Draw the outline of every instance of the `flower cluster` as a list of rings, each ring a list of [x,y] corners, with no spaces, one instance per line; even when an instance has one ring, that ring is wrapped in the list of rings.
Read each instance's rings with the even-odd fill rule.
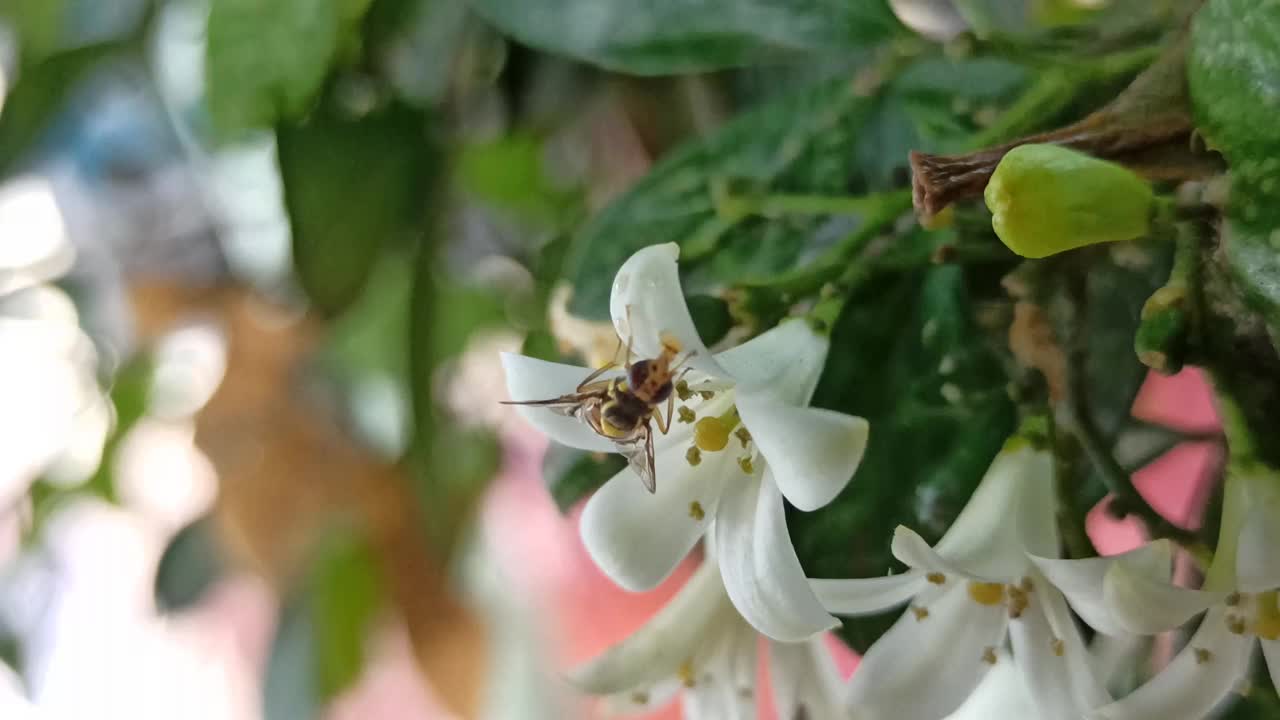
[[[737,347],[712,355],[699,337],[682,297],[674,244],[643,249],[624,264],[614,283],[611,310],[616,329],[638,358],[654,357],[675,337],[688,368],[676,388],[678,417],[655,442],[656,493],[649,495],[631,467],[611,479],[588,501],[580,523],[584,543],[598,566],[624,589],[645,590],[661,582],[702,539],[706,550],[703,565],[670,604],[637,633],[573,674],[576,685],[624,710],[654,707],[683,691],[686,717],[754,718],[756,653],[764,635],[778,717],[925,720],[970,716],[983,687],[996,687],[1045,719],[1200,717],[1244,674],[1254,637],[1280,669],[1280,562],[1265,551],[1280,535],[1266,515],[1247,524],[1240,540],[1239,569],[1229,587],[1194,592],[1170,585],[1172,553],[1167,541],[1151,543],[1123,555],[1079,560],[1061,559],[1052,456],[1031,431],[1010,438],[945,536],[932,546],[916,531],[900,525],[892,538],[892,552],[908,569],[900,574],[864,579],[806,579],[788,535],[784,500],[804,512],[824,507],[844,489],[857,468],[869,435],[865,420],[808,406],[827,353],[827,339],[803,320],[791,319]],[[1186,649],[1148,685],[1114,703],[1077,624],[1076,615],[1103,635],[1149,634],[1173,627],[1207,609],[1207,619]],[[870,647],[850,681],[842,684],[822,643],[822,633],[838,625],[835,617],[878,613],[906,605],[903,616]],[[508,354],[503,360],[512,399],[530,401],[569,395],[592,371]],[[528,420],[558,442],[591,451],[612,451],[614,444],[578,417],[528,405],[519,408]]]

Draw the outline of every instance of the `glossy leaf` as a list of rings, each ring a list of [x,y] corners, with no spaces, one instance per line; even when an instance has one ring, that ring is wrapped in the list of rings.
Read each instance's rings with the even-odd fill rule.
[[[206,79],[208,104],[217,130],[230,137],[249,130],[269,128],[281,120],[299,118],[310,108],[332,66],[337,62],[342,52],[355,42],[354,32],[370,0],[214,0],[209,14]]]
[[[633,252],[650,244],[672,242],[680,243],[682,268],[707,259],[703,283],[746,282],[770,277],[796,265],[806,245],[831,221],[825,218],[790,216],[773,221],[753,216],[731,221],[717,214],[711,190],[713,182],[731,181],[760,191],[837,195],[848,194],[851,185],[859,185],[856,151],[859,129],[871,110],[871,102],[844,79],[822,84],[766,104],[744,114],[706,138],[690,142],[668,156],[628,192],[593,218],[575,239],[567,266],[574,290],[569,311],[588,319],[607,319],[610,289],[615,272]]]
[[[850,301],[836,325],[826,368],[813,404],[865,416],[872,426],[868,451],[848,488],[829,506],[813,513],[792,512],[788,520],[797,551],[808,575],[815,577],[877,577],[896,567],[888,547],[895,525],[908,524],[932,541],[941,536],[967,500],[1014,425],[1014,411],[997,358],[975,325],[961,268],[943,267],[884,279],[870,285]],[[887,627],[882,618],[848,621],[845,638],[861,650]],[[899,242],[932,242],[929,234],[915,233]]]
[[[376,558],[364,538],[350,531],[331,533],[323,542],[312,570],[308,588],[308,606],[313,616],[313,626],[315,634],[315,659],[318,663],[318,687],[323,698],[331,698],[355,682],[363,670],[365,659],[365,647],[376,614],[381,606],[383,589]]]
[[[311,301],[329,312],[341,310],[359,294],[383,247],[421,233],[433,160],[425,139],[426,119],[421,112],[394,105],[351,122],[336,117],[336,110],[318,113],[304,124],[282,126],[278,133],[278,151],[286,202],[292,226],[294,258],[299,278]]]
[[[622,72],[647,75],[684,73],[759,63],[801,59],[808,55],[844,53],[886,40],[902,30],[884,0],[816,0],[805,3],[780,3],[767,0],[712,0],[697,2],[682,0],[656,0],[639,5],[623,0],[473,0],[473,7],[489,21],[524,44]]]
[[[156,604],[163,611],[179,611],[196,604],[223,573],[225,565],[218,543],[212,517],[205,516],[182,529],[170,542],[159,562],[155,584]]]

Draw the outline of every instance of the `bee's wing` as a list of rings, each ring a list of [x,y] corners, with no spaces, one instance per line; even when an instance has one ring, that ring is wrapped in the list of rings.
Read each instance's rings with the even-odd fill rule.
[[[583,392],[570,394],[544,400],[520,401],[501,401],[501,404],[543,407],[558,414],[585,419],[583,415],[593,404],[597,404],[602,399],[599,392]]]
[[[656,480],[653,443],[653,435],[647,423],[638,427],[634,435],[628,438],[614,442],[617,449],[628,461],[630,465],[640,477],[645,488],[651,493],[656,492]]]

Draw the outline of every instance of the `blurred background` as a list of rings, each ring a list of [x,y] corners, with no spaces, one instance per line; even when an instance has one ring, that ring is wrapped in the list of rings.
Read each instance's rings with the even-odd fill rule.
[[[621,465],[552,447],[505,409],[499,350],[594,362],[614,349],[612,328],[570,316],[559,279],[572,230],[637,180],[673,144],[709,133],[735,112],[798,82],[858,73],[868,53],[832,53],[817,62],[642,79],[536,51],[504,36],[486,19],[499,2],[392,0],[3,0],[0,17],[0,718],[603,718],[564,687],[560,672],[626,636],[680,586],[688,567],[652,594],[627,594],[597,574],[577,539],[574,502]],[[902,181],[907,150],[929,124],[906,94],[884,108],[862,170],[883,186]],[[1173,423],[1200,429],[1214,421],[1201,381],[1186,373],[1143,392],[1148,413],[1173,406]],[[1197,484],[1216,451],[1210,442],[1158,471],[1188,477],[1182,485],[1158,483],[1166,514],[1195,523],[1205,490]],[[957,32],[944,3],[895,3],[901,21]],[[982,122],[986,98],[960,99],[945,111],[964,129]],[[715,300],[707,311],[727,327],[727,306]]]

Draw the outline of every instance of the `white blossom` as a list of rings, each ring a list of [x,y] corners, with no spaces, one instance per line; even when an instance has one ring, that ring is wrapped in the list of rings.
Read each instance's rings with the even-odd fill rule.
[[[826,358],[829,340],[800,320],[790,320],[744,344],[717,355],[710,354],[694,327],[677,275],[677,245],[669,244],[641,249],[624,264],[614,282],[610,309],[618,335],[629,340],[637,357],[655,357],[660,351],[660,336],[676,337],[688,359],[687,390],[677,404],[685,419],[715,418],[722,432],[733,432],[721,448],[695,446],[694,422],[673,421],[669,432],[655,439],[656,494],[647,493],[635,472],[627,468],[609,481],[587,502],[581,525],[584,542],[595,562],[620,586],[637,591],[652,588],[666,578],[703,535],[712,534],[721,553],[721,572],[729,596],[742,615],[762,633],[784,642],[804,639],[837,625],[809,589],[787,532],[783,499],[805,512],[825,506],[847,485],[865,450],[868,428],[864,419],[808,406]],[[508,354],[503,356],[510,396],[517,401],[547,399],[571,392],[591,370]],[[523,416],[559,443],[592,451],[614,451],[614,445],[578,420],[535,407],[520,407]]]
[[[913,530],[899,525],[893,538],[892,553],[910,569],[902,574],[870,579],[811,581],[824,605],[835,614],[853,615],[877,612],[911,601],[908,611],[868,650],[850,683],[848,701],[859,719],[938,720],[957,710],[998,662],[1007,636],[1011,641],[1013,659],[1042,718],[1072,720],[1110,699],[1090,670],[1088,653],[1062,594],[1039,573],[1028,554],[1058,557],[1051,455],[1017,439],[998,455],[981,483],[948,532],[933,548]]]
[[[570,680],[583,691],[607,696],[609,707],[616,712],[639,712],[663,706],[680,694],[684,717],[691,719],[740,720],[757,717],[756,672],[760,636],[731,605],[714,562],[708,558],[670,602],[636,633],[575,671]],[[765,642],[776,716],[784,719],[835,720],[847,717],[840,701],[841,682],[822,636],[797,643]]]

